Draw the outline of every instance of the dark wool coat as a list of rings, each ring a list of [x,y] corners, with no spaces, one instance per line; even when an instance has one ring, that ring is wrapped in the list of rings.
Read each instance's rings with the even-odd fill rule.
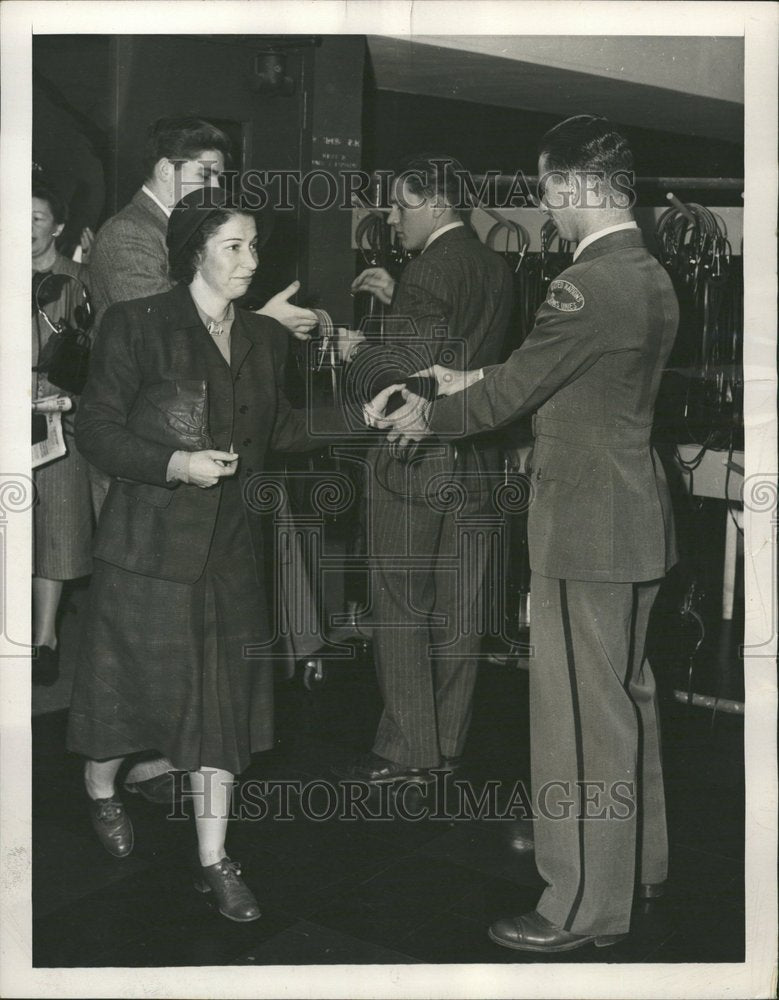
[[[219,489],[166,482],[167,466],[175,448],[136,436],[127,426],[143,400],[144,390],[160,383],[208,381],[209,429],[216,449],[228,451],[231,443],[239,456],[237,473],[246,497],[251,492],[254,474],[262,471],[268,450],[305,450],[322,444],[308,426],[314,418],[320,432],[346,430],[337,412],[292,410],[282,390],[289,334],[275,320],[237,310],[231,336],[231,364],[229,369],[202,323],[186,286],[177,286],[167,293],[113,305],[106,313],[93,352],[91,371],[76,422],[77,444],[89,461],[114,478],[99,520],[93,556],[136,573],[182,583],[192,583],[201,575],[209,552],[219,500]],[[252,500],[245,509],[256,558],[262,550],[259,516]]]

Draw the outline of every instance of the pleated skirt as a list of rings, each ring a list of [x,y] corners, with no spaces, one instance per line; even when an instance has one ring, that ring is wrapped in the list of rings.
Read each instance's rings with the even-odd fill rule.
[[[260,586],[238,481],[229,479],[217,487],[222,491],[213,539],[204,573],[194,584],[182,584],[136,574],[99,560],[95,561],[69,716],[68,748],[97,761],[151,751],[166,756],[177,769],[189,771],[212,766],[237,774],[248,766],[251,754],[273,745],[273,678],[271,660],[248,657],[246,648],[267,641],[269,629],[266,599]]]

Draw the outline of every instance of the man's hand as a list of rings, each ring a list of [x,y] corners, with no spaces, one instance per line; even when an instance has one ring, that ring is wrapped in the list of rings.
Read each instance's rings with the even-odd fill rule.
[[[352,294],[361,293],[368,293],[373,295],[381,302],[386,305],[391,304],[396,282],[384,268],[376,267],[364,270],[353,281],[350,289]]]
[[[399,389],[405,401],[404,405],[390,415],[377,419],[375,425],[381,429],[390,428],[387,438],[389,442],[398,442],[401,446],[418,441],[431,434],[429,427],[428,415],[432,404],[423,398],[411,392],[404,386],[393,386],[381,393],[369,405],[371,409],[378,410],[383,395]],[[386,406],[388,397],[383,402],[381,413]]]
[[[236,471],[238,454],[214,450],[206,450],[190,453],[189,458],[188,482],[203,489],[216,485],[220,478],[234,475]]]
[[[306,341],[310,339],[310,333],[317,325],[318,321],[316,315],[312,310],[293,305],[288,300],[298,292],[301,283],[296,280],[285,289],[274,296],[257,312],[275,319],[287,328],[297,340]]]
[[[360,331],[352,330],[345,327],[337,327],[337,345],[340,358],[343,363],[347,362],[352,352],[356,346],[366,340],[365,335]]]
[[[435,377],[439,395],[452,395],[462,391],[481,379],[483,375],[481,370],[465,372],[447,368],[436,364],[427,369],[414,374],[418,376],[430,376]]]
[[[89,227],[85,227],[82,231],[80,237],[81,263],[86,264],[88,263],[91,251],[94,244],[95,238],[94,234]]]

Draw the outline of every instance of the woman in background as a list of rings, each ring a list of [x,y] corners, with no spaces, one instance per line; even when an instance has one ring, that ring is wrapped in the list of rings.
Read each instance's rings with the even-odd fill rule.
[[[59,673],[57,614],[65,581],[87,576],[91,571],[92,512],[86,463],[77,450],[74,438],[74,413],[63,413],[63,428],[67,451],[64,456],[34,470],[37,499],[34,509],[32,603],[33,683],[49,685],[56,681]],[[58,192],[41,178],[32,178],[32,367],[36,367],[40,355],[53,332],[36,305],[36,299],[53,323],[63,320],[74,326],[73,313],[82,296],[79,284],[56,276],[70,276],[86,282],[86,268],[58,254],[55,243],[67,220],[67,209]],[[52,395],[69,395],[77,406],[76,397],[51,384],[44,374],[32,371],[32,400]]]

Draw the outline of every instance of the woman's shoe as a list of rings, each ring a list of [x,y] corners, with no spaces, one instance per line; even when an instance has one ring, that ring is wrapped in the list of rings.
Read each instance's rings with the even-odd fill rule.
[[[121,802],[113,796],[108,798],[89,799],[89,813],[92,825],[101,843],[108,852],[115,857],[122,858],[130,854],[134,844],[134,834],[131,821]]]
[[[249,922],[258,919],[261,915],[257,900],[241,878],[240,864],[225,857],[214,865],[200,867],[201,876],[195,880],[195,888],[202,893],[214,892],[219,912],[229,919],[239,922]]]
[[[34,657],[32,661],[31,675],[33,685],[52,686],[59,679],[59,657],[58,650],[44,645],[33,647]]]

